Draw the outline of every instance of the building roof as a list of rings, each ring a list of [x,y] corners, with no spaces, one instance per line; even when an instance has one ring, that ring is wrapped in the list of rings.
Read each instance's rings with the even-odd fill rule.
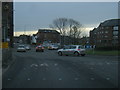
[[[94,28],[91,32],[97,32],[99,29],[98,28]]]
[[[111,20],[107,20],[101,23],[100,24],[97,28],[95,28],[91,31],[89,32],[98,32],[99,31],[99,27],[105,27],[109,26],[107,27],[112,26],[118,26],[119,25],[120,27],[120,19],[109,19]]]
[[[120,19],[109,19],[111,20],[107,20],[100,24],[100,26],[116,26],[120,25]]]
[[[39,28],[38,33],[40,32],[47,33],[55,33],[60,34],[58,31],[49,29],[40,29]]]

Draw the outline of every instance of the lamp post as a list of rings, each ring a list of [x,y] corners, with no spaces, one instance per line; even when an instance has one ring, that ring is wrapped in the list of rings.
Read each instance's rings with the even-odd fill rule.
[[[3,15],[3,20],[4,20],[2,24],[3,24],[3,42],[5,42],[5,48],[8,48],[10,43],[10,39],[8,35],[9,30],[8,32],[9,28],[10,30],[9,21],[9,16],[8,18],[9,14],[9,8],[8,3],[5,3],[4,7],[2,8],[4,9],[3,12],[2,17]]]

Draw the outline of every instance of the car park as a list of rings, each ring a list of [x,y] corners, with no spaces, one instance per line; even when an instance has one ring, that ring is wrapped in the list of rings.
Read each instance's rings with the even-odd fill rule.
[[[26,52],[26,50],[25,45],[19,45],[17,49],[17,52]]]
[[[36,47],[36,52],[44,52],[44,47],[41,45],[40,45]]]
[[[65,46],[64,47],[64,48],[58,50],[57,52],[59,56],[66,55],[71,55],[80,56],[78,55],[85,56],[86,55],[85,50],[85,48],[81,45],[67,45]]]

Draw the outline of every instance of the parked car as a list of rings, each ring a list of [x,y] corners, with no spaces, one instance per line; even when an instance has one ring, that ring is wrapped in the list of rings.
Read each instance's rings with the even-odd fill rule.
[[[36,52],[44,52],[44,47],[41,45],[40,45],[36,47]]]
[[[47,49],[52,50],[57,50],[59,48],[58,45],[51,45],[47,47],[49,48]]]
[[[81,45],[68,45],[66,46],[62,49],[60,49],[57,51],[58,55],[62,56],[63,55],[73,55],[77,56],[82,55],[80,56],[85,56],[85,50],[83,46]]]
[[[26,45],[25,49],[26,47],[26,50],[31,50],[31,49],[30,45]]]
[[[19,45],[17,49],[17,52],[26,52],[26,50],[25,45]]]

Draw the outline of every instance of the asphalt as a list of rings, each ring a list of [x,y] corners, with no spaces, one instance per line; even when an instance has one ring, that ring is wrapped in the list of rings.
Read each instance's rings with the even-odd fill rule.
[[[45,50],[45,52],[35,52],[35,50],[33,49],[25,53],[16,52],[15,48],[13,51],[14,58],[15,57],[16,57],[11,64],[6,70],[4,74],[3,75],[3,88],[114,88],[118,87],[118,61],[117,56],[94,56],[86,55],[85,57],[65,56],[58,56],[55,50]]]

